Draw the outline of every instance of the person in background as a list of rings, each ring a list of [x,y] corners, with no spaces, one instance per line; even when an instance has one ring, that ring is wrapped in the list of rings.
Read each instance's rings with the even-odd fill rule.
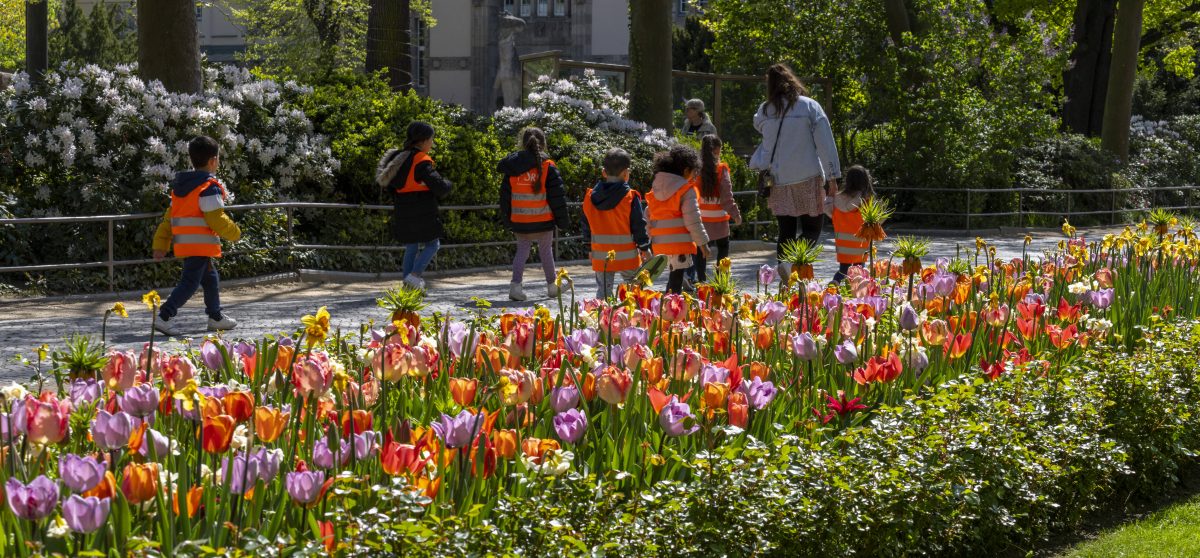
[[[718,262],[728,256],[730,251],[730,220],[735,225],[740,225],[742,221],[740,210],[733,197],[730,169],[726,163],[721,162],[722,140],[713,133],[702,137],[701,154],[701,169],[698,176],[692,180],[698,184],[699,204],[703,225],[708,235],[710,247],[716,247],[716,258]],[[701,282],[707,281],[707,259],[701,252],[697,251],[693,268],[697,280]]]
[[[651,191],[646,196],[650,217],[649,224],[652,250],[655,255],[666,255],[669,261],[670,271],[667,287],[667,293],[681,294],[685,272],[692,266],[692,255],[699,251],[706,259],[710,256],[708,237],[701,219],[696,189],[691,181],[700,166],[700,157],[693,148],[683,145],[676,145],[668,151],[656,154],[654,161],[654,176]]]
[[[424,289],[426,284],[422,276],[440,247],[440,240],[444,233],[439,212],[439,200],[445,198],[451,191],[454,185],[436,172],[434,160],[428,154],[434,143],[435,129],[426,122],[414,121],[407,128],[404,148],[388,150],[377,166],[376,180],[379,185],[391,191],[394,205],[391,223],[392,237],[405,246],[402,264],[403,283],[418,289]]]
[[[715,126],[705,111],[705,103],[700,99],[689,99],[685,105],[685,119],[681,130],[683,134],[698,137],[717,133]]]
[[[856,165],[847,169],[842,189],[827,196],[825,200],[825,212],[832,218],[835,235],[835,244],[836,258],[839,263],[839,269],[833,278],[833,283],[841,283],[852,266],[866,264],[869,242],[855,236],[864,223],[858,208],[865,200],[875,195],[870,174],[864,167]]]
[[[616,273],[620,272],[627,283],[634,279],[629,274],[635,270],[648,255],[650,241],[640,195],[629,184],[631,157],[624,149],[615,148],[607,151],[602,164],[603,180],[585,194],[583,204],[584,217],[582,234],[585,242],[590,243],[592,268],[595,273],[597,284],[596,299],[606,299],[611,295]],[[607,258],[611,251],[613,259]]]
[[[554,162],[545,154],[547,147],[545,132],[533,127],[521,131],[520,142],[523,149],[509,155],[499,163],[498,169],[504,176],[500,194],[500,213],[506,225],[516,236],[517,248],[513,263],[513,273],[510,286],[509,299],[516,301],[527,300],[522,286],[524,267],[529,257],[533,242],[537,243],[547,287],[547,296],[554,299],[559,293],[556,278],[553,243],[555,229],[565,230],[570,226],[563,180]]]
[[[156,261],[161,261],[172,248],[176,257],[184,259],[179,282],[159,309],[159,314],[154,326],[156,330],[170,337],[177,337],[181,334],[174,323],[177,312],[199,288],[203,288],[209,332],[234,329],[238,322],[224,314],[220,303],[219,276],[215,263],[222,255],[221,239],[236,243],[241,237],[240,227],[224,212],[224,202],[229,196],[225,186],[214,176],[220,165],[220,147],[215,140],[206,136],[198,136],[188,143],[188,154],[194,170],[178,172],[170,184],[170,206],[156,232],[153,242],[153,256]]]

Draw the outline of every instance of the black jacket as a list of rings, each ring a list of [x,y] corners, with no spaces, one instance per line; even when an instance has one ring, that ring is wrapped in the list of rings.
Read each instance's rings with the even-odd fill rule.
[[[515,223],[511,221],[511,203],[512,197],[511,178],[539,167],[539,160],[527,151],[519,151],[511,154],[499,162],[498,169],[504,176],[500,194],[500,212],[502,221],[509,230],[515,233],[534,233],[552,230],[556,227],[564,231],[569,228],[569,217],[563,180],[556,166],[550,164],[545,180],[546,198],[553,216],[553,221],[536,223]]]
[[[631,189],[629,183],[619,182],[605,182],[601,181],[593,189],[591,195],[591,201],[599,210],[610,210],[616,207],[624,198]],[[630,229],[634,243],[642,250],[650,250],[650,240],[647,230],[647,224],[641,199],[638,195],[630,203],[631,207],[630,216]],[[582,235],[585,243],[591,243],[591,234],[590,227],[585,214],[582,223]]]
[[[402,244],[426,242],[441,238],[444,234],[440,217],[438,201],[450,193],[454,185],[437,173],[432,163],[427,161],[417,165],[414,175],[417,181],[424,183],[430,190],[426,191],[400,194],[395,191],[403,187],[412,167],[412,159],[410,153],[398,155],[408,157],[388,186],[392,193],[394,206],[391,225],[392,234],[396,241]]]

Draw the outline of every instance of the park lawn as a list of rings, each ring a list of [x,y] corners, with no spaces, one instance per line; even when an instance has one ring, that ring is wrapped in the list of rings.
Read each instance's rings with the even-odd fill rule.
[[[1121,527],[1101,535],[1098,539],[1084,543],[1064,554],[1064,558],[1153,557],[1167,558],[1200,556],[1200,496],[1194,496],[1188,500],[1159,511],[1139,521]]]

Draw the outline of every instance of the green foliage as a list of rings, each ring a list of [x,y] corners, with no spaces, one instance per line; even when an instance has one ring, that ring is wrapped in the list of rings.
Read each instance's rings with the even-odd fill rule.
[[[93,342],[87,335],[73,334],[66,338],[63,350],[56,350],[50,355],[56,368],[65,373],[70,372],[85,375],[97,372],[106,364],[107,358],[101,345]]]
[[[1132,524],[1123,526],[1110,533],[1103,534],[1094,540],[1082,544],[1063,556],[1067,558],[1103,558],[1115,556],[1137,556],[1147,558],[1168,558],[1176,556],[1200,555],[1200,497],[1194,497],[1189,500],[1153,514]]]
[[[24,7],[24,0],[0,0],[0,71],[12,72],[22,68],[24,64],[25,30]]]
[[[697,72],[712,72],[712,60],[708,53],[714,42],[714,36],[711,30],[705,27],[700,18],[692,16],[687,18],[684,25],[674,30],[672,59],[673,69]]]
[[[50,59],[54,65],[61,63],[94,64],[106,67],[137,62],[137,38],[133,21],[132,6],[102,2],[93,6],[86,15],[76,0],[66,0],[59,11],[57,28],[50,34]]]
[[[246,50],[241,56],[246,63],[258,65],[272,73],[300,77],[328,77],[339,70],[361,71],[365,62],[365,42],[368,0],[238,0],[231,3],[231,11],[237,24],[245,29]]]

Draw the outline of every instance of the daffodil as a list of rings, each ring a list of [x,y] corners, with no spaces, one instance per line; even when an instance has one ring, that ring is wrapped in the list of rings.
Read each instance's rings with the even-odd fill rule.
[[[202,404],[204,397],[202,393],[198,391],[196,382],[194,378],[190,378],[184,386],[176,391],[173,396],[177,400],[181,401],[181,404],[184,410],[189,412],[194,410],[197,403]]]
[[[326,307],[322,306],[318,310],[315,316],[311,315],[304,315],[301,320],[306,329],[305,330],[309,346],[317,344],[323,344],[330,330],[330,316]]]
[[[121,302],[115,302],[109,310],[112,314],[114,314],[122,318],[128,318],[128,313],[123,303]]]
[[[1070,224],[1068,219],[1064,219],[1064,222],[1061,229],[1064,235],[1071,239],[1075,237],[1076,228]]]
[[[1026,234],[1024,237],[1024,245],[1028,245],[1032,243],[1033,239],[1031,235]]]
[[[556,286],[560,287],[565,280],[569,284],[573,284],[573,283],[566,268],[559,268],[555,281]]]
[[[154,312],[161,303],[161,298],[156,290],[152,290],[142,296],[142,301],[150,311]]]
[[[35,349],[39,361],[46,360],[49,350],[49,346],[46,344],[42,344]]]
[[[610,261],[610,262],[615,260],[616,258],[616,254],[615,250],[609,250],[606,255],[605,261]]]
[[[646,270],[641,270],[638,274],[636,278],[636,282],[644,287],[652,287],[652,281],[649,274]]]

